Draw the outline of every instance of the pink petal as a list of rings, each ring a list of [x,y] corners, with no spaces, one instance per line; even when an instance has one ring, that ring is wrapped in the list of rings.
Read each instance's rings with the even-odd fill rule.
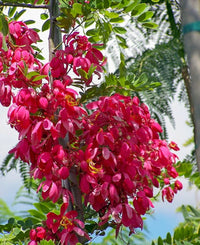
[[[53,123],[48,119],[44,119],[43,124],[43,128],[46,130],[50,130],[53,125]]]
[[[102,154],[105,160],[108,160],[110,157],[110,152],[108,148],[107,147],[103,147],[102,152]]]
[[[61,167],[58,172],[62,180],[63,179],[67,179],[69,175],[69,169],[66,167]]]
[[[45,192],[48,191],[51,185],[52,181],[48,180],[47,180],[44,182],[43,183],[42,189],[44,193]]]
[[[73,134],[75,133],[74,126],[71,120],[69,119],[65,120],[67,121],[62,121],[63,125],[67,131]]]
[[[125,204],[125,208],[127,215],[128,218],[131,219],[133,215],[133,211],[129,204]]]
[[[39,100],[39,104],[42,109],[46,109],[48,105],[48,101],[45,97],[41,97]]]
[[[100,129],[96,136],[97,143],[100,145],[103,145],[104,143],[104,136],[103,131],[104,130]]]
[[[116,188],[115,185],[111,184],[110,183],[109,190],[109,191],[111,202],[116,201],[118,203],[120,199]]]
[[[59,192],[58,187],[53,181],[49,192],[49,197],[54,203],[58,200],[59,194]]]
[[[115,182],[119,182],[121,179],[121,173],[117,173],[119,174],[115,174],[112,178],[112,181]]]
[[[79,228],[78,227],[74,227],[73,230],[80,236],[84,236],[85,234],[85,232]]]

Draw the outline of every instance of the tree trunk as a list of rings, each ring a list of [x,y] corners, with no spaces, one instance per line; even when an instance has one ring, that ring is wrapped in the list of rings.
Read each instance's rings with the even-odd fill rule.
[[[56,24],[56,17],[59,15],[58,0],[50,0],[49,8],[50,20],[49,44],[49,60],[53,60],[52,59],[54,55],[55,49],[62,49],[62,37],[60,29]],[[67,212],[73,210],[74,207],[77,212],[78,212],[78,218],[82,221],[84,221],[83,214],[83,209],[81,191],[79,186],[78,179],[76,174],[76,170],[73,166],[70,170],[70,174],[68,179],[62,181],[62,186],[67,189],[72,193],[74,201],[74,203],[72,203],[72,199],[69,203]],[[63,146],[64,149],[67,149],[68,142],[68,138],[66,134],[66,137],[62,139],[62,138],[59,139],[59,143]],[[82,237],[78,237],[80,243],[83,244],[86,240],[86,238]],[[50,75],[50,84],[52,87],[52,78]]]
[[[191,112],[193,120],[194,126],[194,133],[195,145],[196,157],[199,173],[200,171],[200,32],[194,30],[190,30],[184,34],[184,47],[187,57],[189,65],[191,78],[189,86],[189,90],[191,101],[190,100],[191,106]],[[200,21],[200,0],[182,0],[181,7],[182,22],[183,28],[187,25],[195,22]]]
[[[52,60],[54,54],[55,48],[56,47],[61,44],[62,40],[62,38],[61,34],[60,29],[56,24],[56,16],[57,18],[59,14],[58,1],[56,0],[50,0],[49,6],[50,22],[49,42],[49,60]],[[59,47],[62,48],[62,46]]]

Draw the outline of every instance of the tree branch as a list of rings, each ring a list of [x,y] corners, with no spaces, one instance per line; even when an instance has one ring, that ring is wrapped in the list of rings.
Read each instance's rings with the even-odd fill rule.
[[[70,202],[69,200],[68,212],[74,209],[77,211],[79,219],[84,222],[84,214],[82,202],[82,196],[77,177],[76,169],[75,167],[71,167],[70,172],[68,179],[62,181],[62,187],[67,189],[72,193],[74,201],[74,203],[72,203],[72,199]],[[60,29],[56,24],[55,22],[55,18],[59,15],[58,0],[50,0],[49,7],[50,22],[49,43],[49,60],[51,61],[54,55],[54,53],[55,47],[59,46],[59,49],[62,49],[62,45],[59,44],[62,43],[62,37]],[[62,145],[64,149],[67,149],[69,141],[68,134],[67,134],[65,138],[59,138],[59,142],[61,146]],[[78,240],[82,245],[87,240],[85,237],[78,236]],[[50,86],[52,82],[50,79]]]
[[[200,43],[199,41],[200,37],[200,33],[196,31],[192,31],[185,33],[184,38],[184,47],[187,57],[190,70],[191,81],[189,80],[187,88],[190,94],[188,98],[192,100],[190,102],[191,111],[194,123],[194,129],[195,149],[198,170],[200,173],[200,115],[200,81],[199,83],[200,73],[199,67],[200,65]],[[200,13],[199,15],[200,2],[195,0],[189,0],[191,1],[184,0],[181,5],[182,27],[186,26],[188,24],[195,22],[200,21]]]
[[[6,2],[0,1],[0,6],[4,6],[15,7],[32,8],[42,8],[47,9],[49,8],[48,5],[36,5],[30,4],[20,3],[16,3]]]

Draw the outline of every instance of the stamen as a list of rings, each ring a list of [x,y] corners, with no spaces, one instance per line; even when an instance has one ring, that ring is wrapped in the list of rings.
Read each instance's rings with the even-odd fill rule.
[[[87,162],[89,165],[89,169],[92,173],[96,174],[100,172],[101,170],[102,172],[102,165],[100,168],[96,168],[95,165],[95,163],[90,159],[88,159]]]
[[[70,106],[77,106],[78,104],[78,100],[76,100],[70,95],[66,95],[65,98]]]
[[[61,225],[66,229],[70,226],[74,225],[73,224],[70,219],[65,216],[63,216],[60,222],[60,226]]]

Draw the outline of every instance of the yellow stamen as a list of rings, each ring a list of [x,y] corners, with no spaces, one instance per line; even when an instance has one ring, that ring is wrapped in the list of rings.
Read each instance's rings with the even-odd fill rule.
[[[100,114],[99,110],[95,116],[95,121],[97,119]]]
[[[70,106],[77,106],[79,104],[78,100],[76,100],[70,95],[66,95],[65,98]]]
[[[101,170],[102,172],[102,165],[100,168],[96,168],[95,165],[95,163],[90,159],[88,159],[87,162],[89,165],[89,169],[92,173],[96,174],[100,172]]]
[[[63,216],[60,222],[60,226],[61,225],[66,229],[70,226],[74,225],[73,224],[70,219],[65,216]]]

